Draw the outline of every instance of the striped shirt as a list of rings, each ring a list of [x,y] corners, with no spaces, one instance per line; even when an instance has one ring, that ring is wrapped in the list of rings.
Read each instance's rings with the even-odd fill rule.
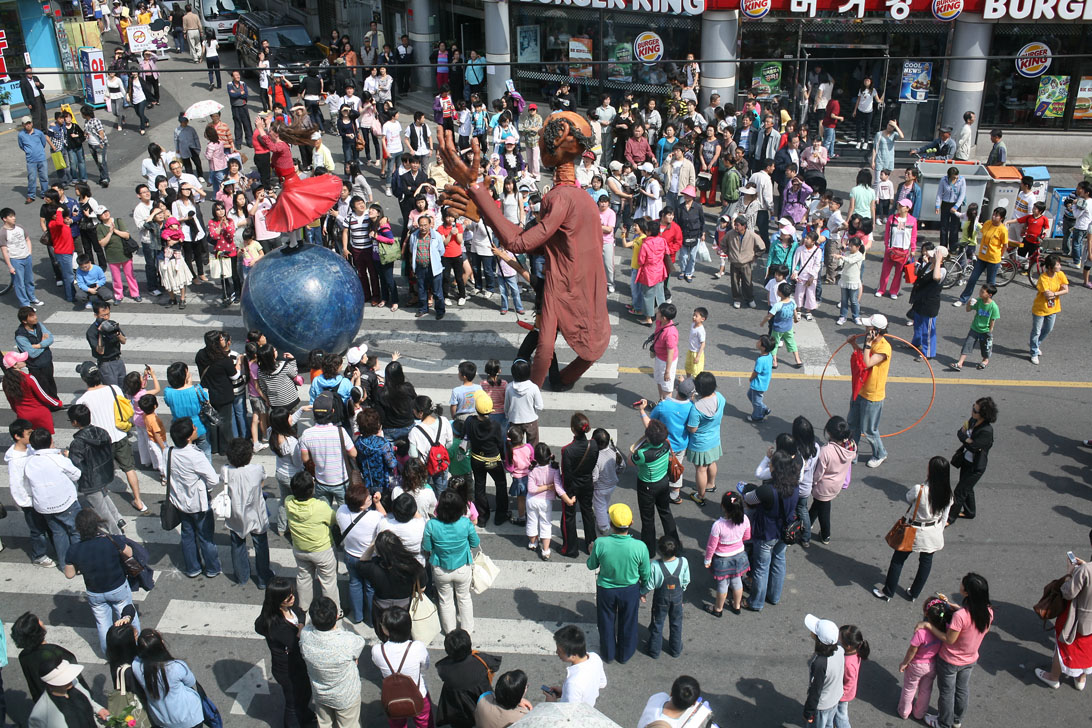
[[[276,369],[271,373],[259,371],[259,383],[268,398],[271,407],[287,407],[295,404],[300,399],[297,386],[293,378],[297,376],[298,370],[295,360],[286,360],[279,363]]]
[[[84,130],[86,134],[88,144],[97,147],[106,145],[106,137],[104,128],[101,121],[97,118],[93,117],[84,121]]]
[[[345,456],[344,452],[354,447],[352,440],[343,428],[334,424],[319,425],[309,428],[303,433],[299,441],[301,453],[307,453],[310,459],[315,462],[315,478],[318,483],[326,485],[338,485],[348,481],[348,475],[345,468]]]
[[[357,250],[367,250],[372,248],[374,242],[371,235],[371,220],[366,210],[361,216],[351,212],[348,217],[349,243],[350,247]]]

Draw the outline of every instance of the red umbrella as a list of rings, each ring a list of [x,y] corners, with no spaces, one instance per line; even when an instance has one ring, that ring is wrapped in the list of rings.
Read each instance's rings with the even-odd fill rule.
[[[275,232],[292,232],[303,227],[329,211],[340,197],[343,182],[337,175],[326,174],[305,179],[300,179],[294,176],[286,179],[281,193],[277,201],[267,214],[266,225],[269,230]]]

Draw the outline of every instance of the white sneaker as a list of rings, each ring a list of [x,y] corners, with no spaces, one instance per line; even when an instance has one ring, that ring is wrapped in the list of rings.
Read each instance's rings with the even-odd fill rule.
[[[884,294],[878,290],[874,293],[875,297],[882,297]]]
[[[93,308],[92,304],[89,300],[84,307],[85,310],[90,310]]]
[[[608,293],[611,294],[615,293],[615,287],[613,286],[608,286]]]
[[[258,441],[253,446],[253,452],[257,453],[267,448],[268,448],[268,444],[264,442]]]
[[[872,468],[877,468],[888,458],[885,456],[881,458],[872,457],[867,463],[867,467]]]
[[[1039,365],[1040,361],[1038,355],[1032,355],[1030,359],[1031,363],[1034,365]]]
[[[158,289],[154,289],[150,294],[154,296],[158,296],[162,295],[163,291],[162,290],[157,288]]]
[[[897,294],[891,294],[890,293],[889,298],[893,300],[897,300],[899,297],[899,295]]]
[[[464,306],[466,302],[466,297],[462,297],[457,300],[457,305],[460,306]]]
[[[857,325],[863,325],[863,320],[859,317],[858,317],[854,319],[854,323]]]
[[[733,302],[733,304],[732,304],[734,309],[739,309],[742,307],[741,306],[740,302]]]
[[[847,318],[843,317],[839,317],[836,322],[836,325],[841,325],[845,324]]]
[[[51,568],[56,566],[56,563],[49,556],[43,556],[36,559],[32,562],[34,565],[46,568]]]
[[[965,302],[961,301],[957,299],[957,300],[952,303],[953,308],[954,307],[961,307],[965,305]]]
[[[748,308],[753,309],[757,308],[757,305],[753,300],[748,303]]]
[[[482,294],[484,298],[488,300],[492,298],[495,294],[491,291],[486,290],[483,294]]]

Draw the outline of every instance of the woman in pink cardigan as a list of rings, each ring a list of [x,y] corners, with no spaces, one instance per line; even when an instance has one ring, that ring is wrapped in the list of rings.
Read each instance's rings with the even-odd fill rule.
[[[880,297],[887,294],[893,299],[897,299],[901,288],[903,266],[911,260],[916,249],[917,229],[917,220],[909,213],[913,202],[904,198],[898,201],[897,211],[888,218],[884,236],[885,249],[879,284],[875,296]],[[894,277],[889,288],[887,283],[889,275],[893,271]]]
[[[667,279],[668,272],[665,263],[667,248],[666,242],[660,234],[660,224],[658,220],[645,219],[639,223],[646,236],[638,255],[638,273],[635,281],[640,284],[643,295],[643,313],[645,317],[642,325],[651,326],[659,304],[664,302],[663,283]]]
[[[820,448],[813,476],[812,495],[813,501],[808,513],[813,524],[818,519],[820,526],[820,543],[829,544],[831,532],[830,523],[831,502],[841,492],[849,474],[852,463],[857,454],[847,421],[842,416],[834,416],[829,419],[824,431],[828,442]]]

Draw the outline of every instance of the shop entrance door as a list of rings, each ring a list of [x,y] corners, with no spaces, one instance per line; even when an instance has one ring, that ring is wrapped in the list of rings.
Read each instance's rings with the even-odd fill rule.
[[[848,45],[826,44],[820,45],[800,44],[800,55],[803,59],[804,78],[808,79],[813,105],[819,83],[839,93],[842,115],[847,119],[839,127],[840,132],[853,130],[852,111],[865,77],[871,78],[873,86],[884,98],[884,106],[889,100],[885,94],[889,69],[889,60],[886,47],[881,45]],[[872,133],[876,130],[886,117],[882,106],[874,110]],[[812,124],[819,122],[813,117]]]

